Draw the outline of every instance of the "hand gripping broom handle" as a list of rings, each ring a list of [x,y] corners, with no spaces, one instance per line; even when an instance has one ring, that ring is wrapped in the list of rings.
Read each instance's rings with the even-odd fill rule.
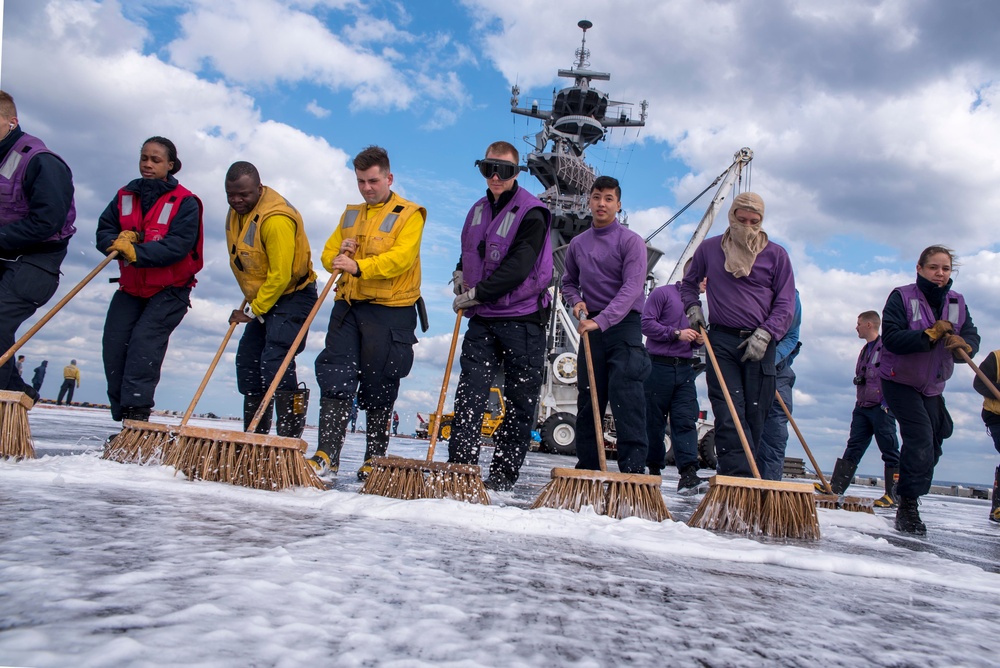
[[[182,427],[187,424],[193,413],[201,396],[206,388],[209,381],[213,374],[236,327],[240,323],[234,322],[230,326],[202,381],[190,403],[182,419],[180,426]],[[247,300],[244,298],[238,310],[242,311],[247,304]]]
[[[589,332],[584,331],[582,335],[585,353],[585,358],[587,365],[589,388],[592,407],[592,413],[594,424],[600,471],[607,471],[605,447],[603,435],[603,416],[599,414],[599,404],[589,336]]]
[[[436,410],[437,420],[430,434],[430,441],[426,458],[426,461],[432,461],[438,436],[441,426],[445,401],[458,340],[464,310],[460,309],[457,312],[456,322],[453,333],[441,390]]]
[[[707,351],[724,395],[725,399],[750,467],[753,474],[756,479],[762,479],[760,474],[738,415],[737,414],[729,391],[716,358],[713,348],[709,340],[708,334],[704,327],[700,327],[701,333],[704,339]]]
[[[974,362],[963,349],[957,347],[957,351],[965,362],[972,368],[975,373],[985,384],[990,390],[996,399],[1000,401],[1000,389],[998,389],[994,383]]]
[[[266,410],[270,408],[270,403],[285,372],[295,356],[299,346],[307,334],[310,326],[330,291],[343,275],[342,270],[330,279],[311,310],[290,347],[283,361],[263,398],[259,407],[245,433],[254,433]],[[354,253],[343,253],[352,257]]]
[[[834,494],[831,486],[822,472],[808,445],[780,394],[776,390],[775,396],[788,420],[792,426],[817,474],[826,490],[828,494]]]
[[[0,366],[6,364],[19,349],[29,340],[60,310],[105,267],[113,260],[118,257],[118,251],[112,251],[79,283],[72,289],[19,339],[14,344],[9,350],[0,357]]]

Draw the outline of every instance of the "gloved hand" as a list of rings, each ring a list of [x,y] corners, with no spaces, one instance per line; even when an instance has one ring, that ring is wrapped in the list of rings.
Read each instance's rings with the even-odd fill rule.
[[[740,362],[753,361],[760,361],[764,356],[771,338],[771,334],[762,328],[757,328],[752,335],[739,344],[738,349],[746,349],[746,350]]]
[[[473,288],[457,296],[456,296],[453,302],[453,309],[456,313],[460,310],[464,310],[482,303],[475,299],[476,288]]]
[[[453,287],[453,291],[456,296],[461,295],[465,290],[464,279],[462,270],[454,270],[452,281]]]
[[[946,320],[937,320],[932,327],[924,330],[933,344],[947,334],[953,333],[953,327],[952,323]]]
[[[699,304],[695,304],[687,309],[686,314],[690,324],[690,327],[700,333],[702,328],[706,327],[706,322],[702,308]]]
[[[139,241],[139,234],[132,230],[122,230],[119,234],[117,238],[126,240],[133,244],[138,243]]]
[[[118,237],[107,250],[109,252],[114,251],[118,251],[120,258],[125,260],[130,263],[134,263],[136,260],[136,253],[132,242],[125,238]]]
[[[966,354],[972,354],[972,347],[960,336],[956,334],[950,334],[944,337],[944,344],[947,350],[952,351],[957,359],[962,359],[957,353],[958,348],[964,350]]]

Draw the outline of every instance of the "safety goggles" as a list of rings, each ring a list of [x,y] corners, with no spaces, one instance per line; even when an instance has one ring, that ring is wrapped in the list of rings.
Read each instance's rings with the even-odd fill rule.
[[[490,179],[494,174],[502,181],[506,181],[515,178],[524,168],[512,162],[494,159],[484,159],[474,162],[485,179]]]

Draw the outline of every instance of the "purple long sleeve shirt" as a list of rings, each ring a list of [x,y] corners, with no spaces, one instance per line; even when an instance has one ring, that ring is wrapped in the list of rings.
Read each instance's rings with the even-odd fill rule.
[[[593,318],[603,332],[620,322],[631,311],[642,312],[644,298],[644,283],[647,271],[646,246],[641,236],[621,225],[617,220],[605,228],[590,228],[572,239],[566,252],[562,294],[571,307],[581,301],[585,302],[589,311],[601,313]]]
[[[770,242],[757,256],[750,274],[738,279],[725,270],[725,256],[721,246],[721,235],[705,240],[695,251],[691,265],[682,280],[680,291],[685,310],[700,301],[698,285],[702,277],[707,277],[708,323],[729,327],[752,330],[760,327],[769,332],[775,342],[783,337],[791,325],[795,309],[795,287],[792,267],[787,252],[778,244]]]
[[[693,357],[693,343],[678,339],[676,334],[678,330],[689,329],[690,325],[681,300],[678,283],[674,285],[666,285],[658,287],[651,292],[644,306],[641,321],[642,333],[647,337],[646,348],[651,355],[687,358]]]

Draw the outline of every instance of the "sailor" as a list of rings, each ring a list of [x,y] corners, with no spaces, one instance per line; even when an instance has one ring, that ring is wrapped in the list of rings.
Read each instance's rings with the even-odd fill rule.
[[[791,326],[795,307],[795,284],[790,260],[784,248],[772,242],[761,228],[764,218],[764,202],[757,193],[743,192],[734,198],[729,214],[729,227],[722,235],[706,239],[695,251],[692,263],[682,280],[680,291],[691,327],[698,330],[706,323],[699,299],[699,282],[708,277],[708,336],[739,419],[744,427],[757,468],[763,465],[759,449],[764,424],[775,395],[775,342],[783,337]],[[743,450],[714,365],[709,364],[707,372],[708,392],[715,418],[715,437],[719,475],[751,477],[752,470]]]
[[[988,433],[992,438],[995,449],[1000,453],[1000,402],[983,380],[976,374],[973,385],[974,389],[984,397],[982,413],[982,417]],[[1000,356],[1000,349],[991,352],[981,364],[980,369],[990,380],[995,387],[1000,387],[1000,364],[998,360]],[[1000,523],[1000,466],[996,467],[992,496],[992,503],[989,520]]]
[[[788,436],[788,418],[780,402],[776,400],[772,403],[763,428],[760,445],[758,449],[761,479],[778,481],[782,480]],[[795,308],[792,323],[786,333],[777,342],[775,348],[775,375],[776,391],[790,413],[793,409],[793,388],[796,378],[792,365],[801,348],[800,334],[802,311],[798,290],[795,290]]]
[[[487,193],[470,208],[463,228],[461,256],[453,276],[455,296],[453,308],[469,318],[461,353],[461,373],[455,399],[455,414],[449,446],[449,463],[479,464],[482,422],[497,369],[503,368],[506,415],[493,436],[495,447],[485,487],[504,492],[515,485],[531,441],[531,431],[540,392],[545,355],[545,330],[551,298],[548,287],[552,281],[553,263],[549,238],[550,213],[543,203],[518,184],[519,156],[515,146],[501,140],[488,146],[484,159],[475,162],[486,181]]]
[[[901,440],[899,480],[896,489],[898,504],[895,523],[897,531],[924,536],[926,528],[918,513],[918,499],[929,492],[935,466],[941,455],[943,441],[953,433],[953,423],[942,396],[946,382],[952,375],[956,358],[961,360],[959,349],[971,357],[979,350],[980,338],[963,296],[952,289],[953,251],[943,246],[930,246],[921,253],[916,267],[917,275],[915,283],[895,288],[889,295],[882,315],[884,348],[879,372],[883,397],[899,424]]]
[[[422,328],[426,331],[420,296],[421,270],[419,249],[427,210],[392,191],[393,177],[387,152],[379,146],[369,146],[355,157],[353,163],[364,204],[348,205],[324,249],[321,262],[328,271],[339,274],[337,299],[332,310],[324,349],[315,361],[317,381],[321,389],[319,443],[311,464],[321,473],[339,471],[339,460],[353,400],[357,392],[359,409],[366,411],[367,441],[364,463],[358,472],[358,479],[365,480],[371,471],[371,458],[387,453],[392,408],[398,396],[400,381],[412,368],[418,310],[421,310]]]

